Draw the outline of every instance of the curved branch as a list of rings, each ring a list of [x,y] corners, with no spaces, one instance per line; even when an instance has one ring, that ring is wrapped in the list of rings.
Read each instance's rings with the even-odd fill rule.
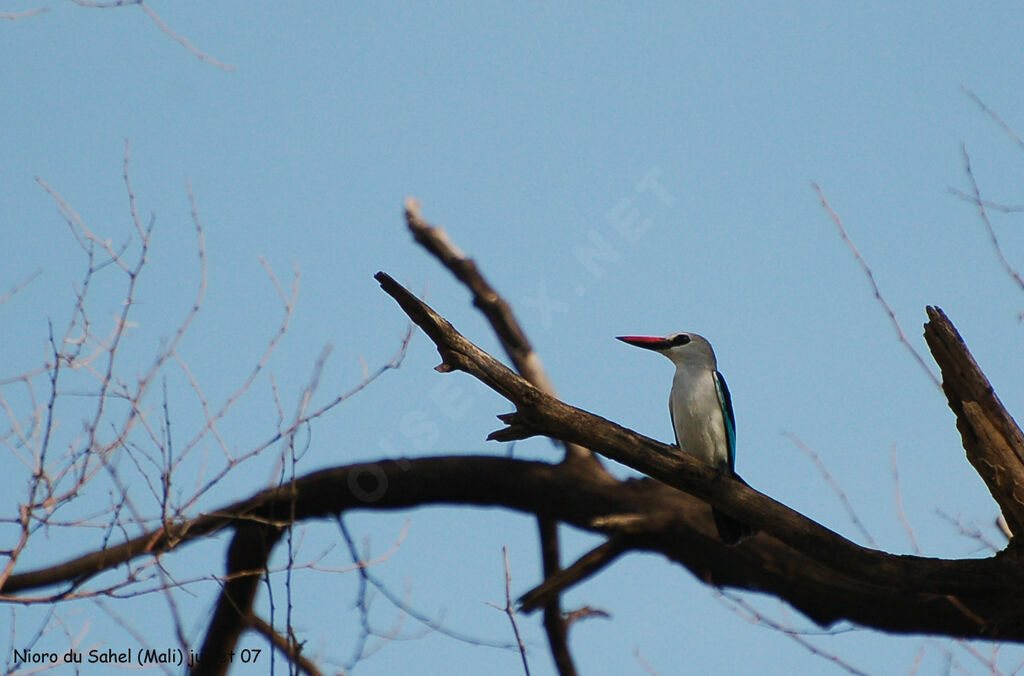
[[[651,479],[610,482],[573,471],[571,467],[497,457],[461,456],[387,461],[334,468],[307,475],[286,486],[266,490],[249,499],[180,527],[181,538],[174,547],[204,536],[196,532],[210,529],[210,520],[248,530],[250,536],[263,538],[251,553],[259,559],[277,531],[287,523],[328,517],[350,509],[390,510],[431,505],[469,505],[507,508],[563,522],[583,529],[629,540],[629,549],[657,552],[687,567],[696,578],[708,584],[754,590],[782,598],[822,626],[841,620],[896,633],[921,633],[1024,642],[1024,607],[1018,602],[1024,592],[1019,561],[1005,555],[983,560],[944,561],[879,553],[879,573],[868,576],[832,568],[763,533],[734,548],[723,545],[717,540],[710,512],[703,501]],[[148,534],[109,552],[121,555],[106,562],[106,571],[124,563],[127,550],[145,553],[139,542],[153,543],[149,551],[173,547],[160,532]],[[51,584],[101,572],[85,557],[61,566],[61,580],[50,574]],[[40,571],[12,576],[7,582],[27,591],[27,578],[41,579]],[[232,601],[243,607],[246,595],[232,592]],[[256,541],[245,536],[236,539],[239,548]],[[258,564],[248,559],[240,565]]]

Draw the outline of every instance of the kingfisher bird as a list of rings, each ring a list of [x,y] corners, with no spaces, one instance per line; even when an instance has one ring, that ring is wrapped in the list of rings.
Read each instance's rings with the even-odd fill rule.
[[[673,362],[676,368],[669,399],[669,410],[678,448],[735,479],[743,481],[735,471],[735,421],[730,394],[724,378],[718,371],[716,358],[710,342],[696,333],[680,332],[663,337],[621,336],[616,339],[631,345],[655,351],[665,356]],[[734,545],[756,533],[756,529],[712,508],[713,515],[720,539],[727,545]]]

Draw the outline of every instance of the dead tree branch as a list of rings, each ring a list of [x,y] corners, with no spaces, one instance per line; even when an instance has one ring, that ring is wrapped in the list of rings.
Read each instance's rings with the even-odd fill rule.
[[[422,218],[417,201],[411,198],[406,201],[406,218],[408,226],[416,241],[446,266],[473,294],[473,303],[487,318],[519,375],[546,394],[557,397],[557,392],[540,359],[515,316],[510,305],[486,280],[473,260],[465,255],[451,240],[443,229],[431,225]],[[577,444],[566,443],[566,461],[590,460],[594,471],[601,471],[600,464],[592,453]]]
[[[712,585],[754,590],[782,598],[821,626],[844,620],[885,631],[1024,642],[1024,568],[1017,543],[989,558],[953,560],[891,554],[857,545],[752,488],[722,476],[699,461],[605,419],[566,404],[540,390],[477,347],[435,311],[383,273],[376,275],[381,286],[434,342],[442,359],[438,371],[464,370],[512,402],[516,412],[499,416],[508,426],[490,436],[499,440],[541,435],[581,445],[654,478],[618,481],[568,463],[548,464],[507,458],[466,456],[385,461],[339,467],[312,473],[190,520],[166,518],[156,530],[46,569],[11,574],[2,584],[0,600],[24,603],[26,593],[60,585],[53,601],[86,586],[92,577],[142,557],[159,557],[226,528],[234,530],[221,596],[201,654],[214,658],[197,666],[195,673],[216,673],[216,656],[230,651],[252,619],[252,603],[270,552],[286,528],[304,520],[333,518],[352,509],[389,510],[429,505],[467,505],[500,507],[535,515],[545,523],[563,523],[606,536],[613,543],[569,568],[570,584],[585,577],[589,563],[605,564],[617,548],[658,552],[688,568],[699,580]],[[925,337],[942,371],[944,387],[972,462],[991,491],[1015,535],[1024,523],[1024,436],[999,401],[951,323],[940,310],[929,308]],[[763,531],[738,547],[726,547],[716,538],[707,503]]]
[[[1000,508],[1009,529],[1014,536],[1020,536],[1024,523],[1024,435],[994,392],[990,383],[973,358],[960,335],[940,308],[927,307],[929,321],[925,326],[925,338],[942,372],[944,390],[950,407],[955,415],[967,457],[986,485]]]
[[[297,478],[292,484],[270,489],[181,526],[174,541],[159,531],[49,569],[12,575],[2,591],[4,600],[19,601],[13,594],[58,584],[81,585],[90,576],[122,565],[130,559],[177,549],[225,527],[246,528],[249,539],[236,539],[255,547],[239,571],[240,587],[262,574],[263,549],[288,520],[326,519],[349,510],[395,510],[427,505],[469,505],[506,508],[544,517],[610,537],[627,537],[632,550],[655,551],[687,567],[699,580],[712,585],[754,590],[782,598],[823,627],[842,620],[894,633],[918,633],[1024,642],[1024,607],[1018,602],[1024,592],[1024,572],[1017,557],[1005,552],[987,559],[942,560],[867,551],[847,566],[829,565],[763,533],[734,548],[718,542],[710,514],[703,501],[650,478],[610,483],[567,470],[565,466],[498,457],[458,456],[375,462],[328,469]],[[769,530],[784,531],[795,526],[793,517],[783,514]],[[623,429],[633,445],[657,444]],[[247,596],[232,588],[230,598],[243,609]],[[871,569],[861,568],[862,559],[870,558]],[[767,520],[757,524],[769,532]]]
[[[407,224],[416,241],[441,262],[473,294],[473,303],[487,319],[520,376],[546,394],[557,397],[557,393],[540,359],[515,316],[510,305],[486,280],[474,261],[463,253],[441,228],[430,225],[421,215],[418,202],[411,198],[406,200],[405,213]],[[560,676],[573,676],[576,672],[568,647],[567,636],[568,628],[564,619],[558,594],[548,597],[545,607],[545,628]],[[544,577],[549,578],[560,573],[560,548],[557,524],[541,520],[538,524]],[[588,471],[612,479],[595,455],[582,446],[569,442],[560,442],[565,451],[565,462],[578,465],[579,471]]]
[[[576,442],[709,503],[734,517],[758,527],[801,553],[840,572],[868,582],[891,583],[894,577],[903,580],[910,591],[936,590],[940,579],[945,594],[948,584],[970,586],[992,582],[975,576],[985,564],[963,562],[959,582],[945,578],[950,561],[908,556],[895,557],[856,544],[740,482],[721,476],[708,466],[661,443],[635,433],[605,419],[565,404],[537,390],[460,334],[448,322],[385,273],[378,273],[375,278],[436,345],[443,362],[436,369],[441,372],[464,370],[513,403],[517,411],[498,417],[509,426],[491,434],[489,438],[500,440],[523,438],[539,434]],[[1013,577],[1024,579],[1023,571],[1012,573]],[[969,572],[974,565],[981,566],[976,572]]]

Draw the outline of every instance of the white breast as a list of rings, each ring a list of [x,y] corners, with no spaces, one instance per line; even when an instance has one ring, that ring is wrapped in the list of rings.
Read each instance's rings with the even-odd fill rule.
[[[724,420],[712,371],[702,368],[693,368],[682,365],[677,365],[669,402],[677,443],[682,450],[717,468],[728,468],[728,441]]]

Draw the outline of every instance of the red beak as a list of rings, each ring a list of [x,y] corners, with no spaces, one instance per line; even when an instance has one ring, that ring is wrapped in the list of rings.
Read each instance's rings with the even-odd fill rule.
[[[617,339],[631,345],[647,349],[658,350],[671,346],[671,342],[661,337],[635,336],[619,336]]]

